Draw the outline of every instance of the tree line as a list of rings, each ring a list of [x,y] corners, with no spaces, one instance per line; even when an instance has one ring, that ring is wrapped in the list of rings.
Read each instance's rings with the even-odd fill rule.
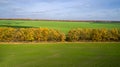
[[[51,41],[56,42],[65,42],[63,41],[74,42],[89,41],[94,42],[92,41],[102,42],[115,41],[119,42],[120,40],[120,29],[115,28],[113,29],[91,29],[87,28],[85,29],[78,28],[70,30],[67,34],[64,34],[64,33],[60,31],[55,29],[43,28],[0,28],[0,42],[25,42],[23,41],[28,42],[30,41],[31,42],[33,41],[40,42],[44,41],[42,42],[47,42]]]

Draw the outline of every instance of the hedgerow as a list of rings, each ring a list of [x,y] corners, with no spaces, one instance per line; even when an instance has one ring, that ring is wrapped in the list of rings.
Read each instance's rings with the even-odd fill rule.
[[[68,32],[67,37],[67,41],[102,41],[100,42],[107,41],[120,41],[120,29],[116,29],[116,28],[110,30],[106,29],[102,28],[104,29],[84,29],[76,28],[78,29],[73,29]]]
[[[12,32],[16,30],[13,28],[0,28],[0,41],[12,41],[14,38],[14,33],[16,32]]]
[[[34,41],[38,42],[45,41],[47,42],[52,41],[56,42],[71,41],[71,42],[78,41],[97,41],[101,42],[110,41],[120,41],[120,29],[115,29],[117,28],[111,29],[87,29],[89,28],[83,29],[79,28],[70,30],[66,36],[64,33],[63,33],[55,29],[41,28],[0,28],[0,42],[17,42],[28,41],[26,42],[31,41],[29,42]]]
[[[54,29],[42,28],[0,28],[0,41],[3,42],[9,42],[14,41],[12,42],[26,41],[39,41],[37,42],[42,41],[59,41],[57,42],[62,41],[66,40],[65,39],[65,34],[59,31]]]

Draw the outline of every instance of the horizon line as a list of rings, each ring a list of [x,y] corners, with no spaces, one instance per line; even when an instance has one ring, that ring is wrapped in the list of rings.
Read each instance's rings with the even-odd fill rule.
[[[32,20],[41,21],[39,20],[44,21],[63,21],[76,22],[120,22],[119,20],[74,20],[62,19],[40,19],[28,18],[0,18],[0,20]]]

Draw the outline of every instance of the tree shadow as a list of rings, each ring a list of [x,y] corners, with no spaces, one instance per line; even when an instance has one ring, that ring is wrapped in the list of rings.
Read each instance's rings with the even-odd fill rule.
[[[112,24],[117,23],[115,24],[119,23],[120,23],[120,22],[110,21],[95,21],[92,23],[101,24],[110,24],[114,23]]]
[[[6,27],[17,28],[36,28],[38,27],[28,26],[18,26],[6,25],[0,25],[0,27]]]

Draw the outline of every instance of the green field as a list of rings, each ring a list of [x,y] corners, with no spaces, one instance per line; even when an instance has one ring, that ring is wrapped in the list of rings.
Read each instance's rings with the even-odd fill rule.
[[[65,33],[67,33],[70,29],[77,28],[105,28],[109,29],[114,28],[120,28],[120,23],[113,23],[115,22],[111,23],[107,23],[101,22],[97,23],[93,22],[66,22],[60,21],[62,22],[58,21],[37,21],[23,20],[0,20],[0,27],[13,27],[17,28],[32,27],[36,27],[49,28],[53,28],[61,31]]]
[[[0,44],[0,67],[120,67],[120,43],[53,43],[33,44],[29,44],[25,43],[27,44]]]
[[[20,43],[16,44],[10,43],[5,44],[5,41],[4,44],[0,44],[0,67],[120,67],[120,43],[104,43],[106,42],[100,43],[93,43],[74,43],[76,42],[70,43],[49,43],[51,42],[45,43],[31,43],[33,44],[27,43]],[[102,22],[98,23],[92,22],[75,22],[51,21],[38,21],[20,20],[0,20],[0,27],[4,27],[23,28],[33,28],[31,27],[51,28],[59,30],[65,33],[67,33],[70,29],[77,28],[108,28],[106,29],[119,28],[120,30],[120,23],[106,23]]]

